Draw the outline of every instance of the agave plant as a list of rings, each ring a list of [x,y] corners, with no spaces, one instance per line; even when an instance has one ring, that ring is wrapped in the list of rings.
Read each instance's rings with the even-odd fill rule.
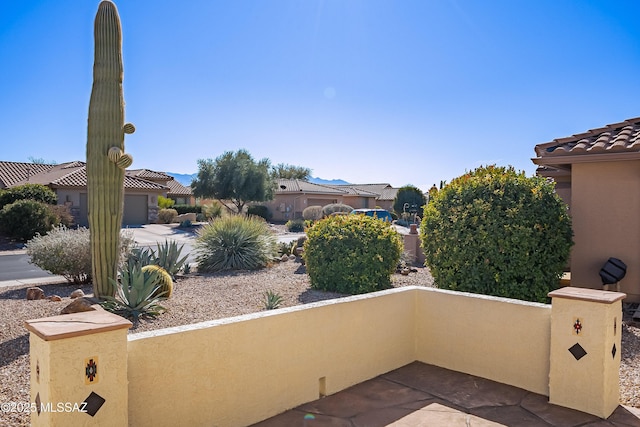
[[[181,258],[180,257],[184,245],[178,246],[177,242],[165,240],[164,244],[157,244],[157,254],[153,263],[165,269],[170,274],[173,279],[175,279],[175,275],[179,272],[187,260],[188,254]]]
[[[143,271],[139,264],[132,262],[125,268],[120,271],[121,279],[119,283],[111,278],[112,285],[116,288],[116,293],[115,297],[105,296],[102,305],[104,309],[119,315],[123,317],[137,321],[141,318],[153,318],[166,310],[158,303],[163,299],[162,294],[158,295],[154,295],[160,287],[159,281],[158,272],[154,270]]]
[[[280,305],[283,301],[283,297],[278,294],[270,290],[267,290],[264,295],[265,299],[264,302],[264,306],[265,310],[270,310],[279,308]]]

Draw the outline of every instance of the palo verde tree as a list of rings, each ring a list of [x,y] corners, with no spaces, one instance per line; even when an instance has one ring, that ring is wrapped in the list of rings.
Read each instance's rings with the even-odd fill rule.
[[[256,162],[246,150],[242,149],[235,152],[229,151],[214,159],[198,159],[198,175],[191,185],[193,192],[196,197],[212,198],[216,199],[230,210],[235,210],[240,214],[247,202],[260,202],[273,199],[274,182],[270,175],[270,161],[266,158]],[[233,206],[229,206],[226,202],[231,202]]]
[[[274,179],[298,179],[304,181],[308,181],[311,176],[311,169],[306,167],[290,165],[288,164],[281,163],[276,165],[271,168],[271,174]]]
[[[541,177],[526,177],[524,172],[516,172],[513,167],[488,166],[479,168],[455,179],[436,194],[425,208],[420,233],[426,260],[436,284],[440,288],[540,302],[546,302],[548,293],[559,285],[559,279],[567,262],[572,244],[572,231],[570,218],[565,204],[554,191],[554,184]]]
[[[416,209],[418,213],[423,211],[422,210],[427,201],[423,192],[418,188],[412,185],[407,185],[398,189],[393,205],[393,209],[396,214],[400,215],[405,211],[404,207],[407,206],[406,213],[411,209]]]

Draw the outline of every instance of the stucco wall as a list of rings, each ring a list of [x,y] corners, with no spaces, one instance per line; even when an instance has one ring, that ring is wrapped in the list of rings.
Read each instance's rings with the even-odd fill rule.
[[[638,216],[640,211],[640,161],[622,161],[618,162],[580,163],[572,164],[571,210],[575,243],[571,257],[571,286],[601,289],[602,283],[598,272],[609,257],[620,258],[628,267],[626,276],[620,283],[620,290],[628,295],[627,301],[640,301],[640,221]]]
[[[130,425],[141,426],[166,425],[214,425],[239,426],[251,424],[303,403],[317,399],[321,391],[320,382],[323,377],[327,395],[414,361],[414,292],[392,290],[375,294],[210,322],[192,326],[138,334],[129,337],[128,354]]]
[[[417,294],[416,329],[416,359],[426,363],[486,378],[542,394],[548,395],[551,305],[547,305],[487,296],[424,288]]]

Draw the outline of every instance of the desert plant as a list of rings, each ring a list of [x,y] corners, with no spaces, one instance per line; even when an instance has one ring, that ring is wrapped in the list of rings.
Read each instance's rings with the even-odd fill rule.
[[[163,209],[168,209],[174,207],[175,201],[172,199],[159,195],[157,200],[158,208]]]
[[[271,261],[277,250],[275,237],[271,232],[267,224],[263,220],[241,215],[231,215],[215,220],[199,229],[195,245],[197,255],[196,259],[198,266],[198,270],[207,272],[225,270],[250,270],[265,267]]]
[[[261,217],[267,221],[271,219],[272,215],[267,206],[263,205],[250,205],[247,209],[247,215],[252,215]]]
[[[15,202],[19,200],[33,200],[52,205],[56,203],[57,199],[55,192],[45,185],[37,184],[25,184],[5,189],[0,191],[0,209],[4,206]]]
[[[340,215],[329,217],[317,222],[307,233],[307,239],[304,245],[304,257],[312,288],[349,294],[366,293],[391,287],[391,275],[396,269],[403,247],[401,239],[397,232],[386,223],[367,216],[353,215]]]
[[[163,268],[158,265],[153,264],[142,267],[142,271],[145,273],[152,270],[158,272],[156,285],[158,285],[158,289],[156,291],[152,296],[156,297],[171,298],[173,291],[173,279],[169,273]]]
[[[45,234],[60,222],[58,218],[48,205],[38,201],[24,199],[4,206],[0,212],[0,231],[6,236],[16,238],[25,241],[30,239],[38,234]]]
[[[90,233],[88,229],[83,227],[75,229],[70,229],[60,224],[45,235],[37,235],[26,243],[26,250],[31,262],[40,268],[53,274],[63,276],[70,282],[79,284],[91,282],[92,265],[91,254]],[[125,258],[131,251],[130,246],[133,240],[132,234],[123,229],[120,240],[120,252]]]
[[[198,214],[202,213],[202,206],[198,205],[177,204],[173,206],[172,206],[178,213],[179,215],[187,213],[194,213]]]
[[[160,209],[158,213],[158,223],[167,224],[169,224],[173,222],[178,215],[177,211],[174,209]]]
[[[223,207],[219,202],[215,201],[209,205],[202,205],[202,212],[207,220],[210,221],[217,218],[222,217]]]
[[[87,160],[88,217],[91,234],[91,242],[93,289],[95,296],[99,298],[115,295],[115,284],[112,279],[116,277],[119,261],[119,239],[123,213],[125,169],[133,163],[131,155],[124,153],[124,135],[133,133],[135,129],[132,124],[124,122],[124,105],[122,85],[123,74],[121,25],[117,9],[111,1],[102,1],[99,5],[94,24],[95,52],[93,71],[93,82],[88,113]]]
[[[305,228],[305,223],[303,219],[292,219],[294,220],[289,220],[285,225],[286,229],[290,232],[303,232]]]
[[[160,287],[158,283],[159,272],[154,270],[143,271],[142,267],[133,263],[130,268],[125,268],[120,271],[120,282],[110,279],[116,292],[115,296],[104,296],[102,305],[104,309],[136,322],[141,318],[152,318],[160,314],[166,310],[159,304],[163,297],[154,296]]]
[[[133,247],[127,254],[125,259],[125,263],[130,264],[138,264],[141,268],[147,265],[154,264],[156,257],[155,251],[153,249],[145,247]]]
[[[309,206],[303,210],[302,215],[303,219],[305,220],[314,221],[319,220],[323,218],[323,207],[321,206]]]
[[[264,294],[265,299],[264,302],[264,310],[271,310],[279,308],[283,300],[282,296],[268,289]]]
[[[185,263],[182,268],[182,270],[183,274],[187,275],[191,273],[191,267],[190,263]]]
[[[64,205],[48,205],[54,215],[58,218],[57,222],[69,228],[73,226],[75,222],[74,218],[70,211],[69,207]]]
[[[567,262],[572,242],[571,222],[565,205],[554,191],[554,184],[541,177],[526,177],[524,172],[516,172],[513,167],[488,166],[479,168],[455,179],[435,194],[425,209],[420,234],[427,263],[438,287],[455,290],[541,302],[546,302],[548,292],[559,286],[559,279]]]
[[[349,213],[354,209],[350,206],[345,204],[339,203],[333,203],[335,204],[330,204],[323,206],[322,211],[323,217],[327,217],[335,213]]]
[[[163,244],[158,243],[155,258],[152,263],[158,265],[167,271],[173,279],[188,259],[188,255],[184,255],[181,259],[180,255],[185,245],[180,245],[175,241],[170,241],[166,240]]]
[[[182,228],[189,228],[193,227],[193,224],[190,219],[189,221],[188,219],[181,222],[180,221],[179,227]]]
[[[278,245],[278,254],[281,255],[289,255],[294,254],[294,251],[296,247],[296,242],[294,239],[293,241],[287,242],[279,242]]]

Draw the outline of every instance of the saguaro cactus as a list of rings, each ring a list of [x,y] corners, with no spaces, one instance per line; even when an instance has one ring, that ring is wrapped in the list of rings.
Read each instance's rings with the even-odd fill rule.
[[[132,133],[135,129],[132,124],[124,124],[122,41],[120,20],[115,4],[108,0],[100,2],[94,25],[95,53],[93,72],[94,77],[89,107],[88,124],[87,155],[88,211],[91,242],[93,288],[95,297],[115,295],[115,289],[108,279],[116,277],[119,254],[120,231],[123,213],[124,193],[124,170],[133,163],[130,154],[124,154],[124,133]]]

